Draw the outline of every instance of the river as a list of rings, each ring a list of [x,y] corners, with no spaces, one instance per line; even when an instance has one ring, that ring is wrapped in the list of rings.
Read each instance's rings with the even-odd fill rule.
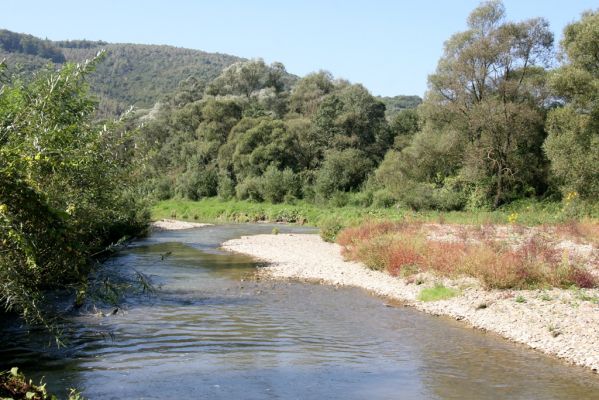
[[[221,225],[183,231],[159,232],[139,241],[104,264],[103,269],[114,276],[138,271],[150,277],[157,290],[155,294],[136,293],[127,296],[114,316],[106,306],[105,315],[89,312],[68,315],[67,327],[72,333],[68,348],[47,348],[48,336],[40,332],[32,332],[7,321],[0,333],[0,361],[7,366],[17,365],[37,379],[44,376],[50,389],[63,393],[69,387],[78,387],[88,399],[446,399],[599,399],[599,376],[581,368],[566,365],[560,361],[449,319],[431,316],[400,305],[392,305],[359,289],[330,287],[303,283],[256,280],[252,274],[258,265],[247,257],[219,251],[221,242],[244,234],[270,233],[274,225]],[[282,232],[309,232],[309,228],[276,226]]]

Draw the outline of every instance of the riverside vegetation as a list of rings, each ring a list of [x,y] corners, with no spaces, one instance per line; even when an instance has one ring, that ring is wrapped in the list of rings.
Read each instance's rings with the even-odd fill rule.
[[[596,266],[587,260],[562,255],[549,242],[561,235],[596,246],[599,211],[599,11],[588,11],[564,29],[558,52],[547,22],[541,17],[519,22],[506,21],[502,2],[495,0],[482,3],[468,16],[467,29],[448,38],[435,72],[429,76],[429,88],[424,99],[412,96],[376,98],[366,88],[320,71],[300,78],[288,73],[282,64],[155,46],[114,45],[84,41],[52,42],[1,30],[0,47],[6,59],[0,68],[0,295],[3,312],[16,312],[28,323],[42,325],[60,337],[58,325],[44,300],[47,289],[69,291],[77,307],[83,303],[92,283],[88,277],[95,259],[115,242],[144,231],[149,219],[147,204],[153,203],[154,217],[198,220],[281,221],[320,225],[326,240],[337,240],[345,247],[346,256],[403,277],[425,270],[449,277],[465,274],[479,279],[488,288],[523,288],[553,286],[596,287]],[[526,236],[520,244],[500,243],[487,237],[498,228],[452,227],[475,241],[430,242],[430,222],[482,224],[505,223]],[[148,65],[147,59],[172,57],[177,61],[159,71]],[[105,46],[107,53],[88,62],[81,61]],[[131,103],[142,107],[130,113],[120,113]],[[449,295],[440,286],[432,297]],[[519,224],[548,226],[521,228]],[[90,80],[95,98],[88,93]]]

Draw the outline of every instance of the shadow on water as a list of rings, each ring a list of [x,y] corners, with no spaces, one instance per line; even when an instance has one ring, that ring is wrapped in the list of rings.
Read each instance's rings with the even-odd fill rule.
[[[47,349],[43,345],[48,338],[41,333],[27,333],[13,323],[0,332],[0,360],[7,365],[18,365],[38,377],[45,376],[52,389],[62,390],[71,386],[80,387],[90,399],[162,399],[166,398],[253,399],[315,399],[328,398],[361,399],[397,398],[470,399],[489,398],[542,399],[599,398],[599,378],[588,371],[569,366],[541,354],[443,318],[435,318],[404,307],[385,307],[382,300],[355,288],[335,288],[300,283],[261,281],[250,278],[257,266],[250,258],[221,251],[218,247],[224,240],[244,234],[271,233],[272,225],[225,225],[178,232],[162,232],[140,241],[104,265],[107,271],[116,275],[137,270],[149,276],[158,289],[153,296],[137,294],[126,297],[121,311],[114,315],[73,315],[68,322],[74,334],[68,349]],[[277,226],[283,232],[311,232],[303,228]]]

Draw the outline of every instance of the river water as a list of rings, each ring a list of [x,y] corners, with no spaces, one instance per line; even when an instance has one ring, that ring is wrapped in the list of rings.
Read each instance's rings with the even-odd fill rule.
[[[245,234],[270,233],[273,225],[223,225],[183,231],[155,233],[106,262],[103,268],[111,274],[130,274],[134,269],[150,277],[158,292],[152,295],[140,293],[126,296],[117,314],[80,313],[68,317],[67,327],[73,332],[69,346],[58,350],[45,346],[48,337],[5,322],[0,334],[0,361],[3,366],[19,365],[36,378],[44,376],[50,389],[63,393],[69,387],[78,387],[88,399],[585,399],[599,399],[599,376],[581,368],[568,366],[559,361],[448,319],[433,317],[409,308],[388,305],[381,299],[355,288],[337,288],[299,283],[260,281],[251,276],[257,265],[250,258],[221,251],[217,248],[225,240]],[[280,232],[309,232],[306,228],[278,226]]]

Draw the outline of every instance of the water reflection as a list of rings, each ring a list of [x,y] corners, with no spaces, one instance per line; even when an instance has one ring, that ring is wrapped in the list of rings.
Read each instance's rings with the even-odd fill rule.
[[[217,250],[222,241],[242,234],[271,232],[272,225],[232,225],[177,232],[164,232],[139,242],[132,248],[107,263],[105,268],[115,274],[137,270],[151,277],[160,288],[155,296],[135,295],[126,298],[121,312],[113,316],[74,315],[69,321],[75,333],[69,349],[45,350],[42,343],[48,338],[41,334],[24,335],[15,325],[1,333],[0,358],[7,365],[17,364],[46,378],[54,390],[77,385],[90,399],[157,398],[261,399],[324,398],[364,399],[421,398],[429,399],[530,398],[554,399],[599,397],[599,379],[593,373],[565,365],[535,352],[442,318],[435,318],[404,307],[392,308],[382,306],[384,302],[357,289],[339,289],[296,283],[248,280],[255,267],[251,259]],[[282,227],[281,231],[295,231],[299,228]],[[103,336],[100,332],[110,332],[112,336]]]

